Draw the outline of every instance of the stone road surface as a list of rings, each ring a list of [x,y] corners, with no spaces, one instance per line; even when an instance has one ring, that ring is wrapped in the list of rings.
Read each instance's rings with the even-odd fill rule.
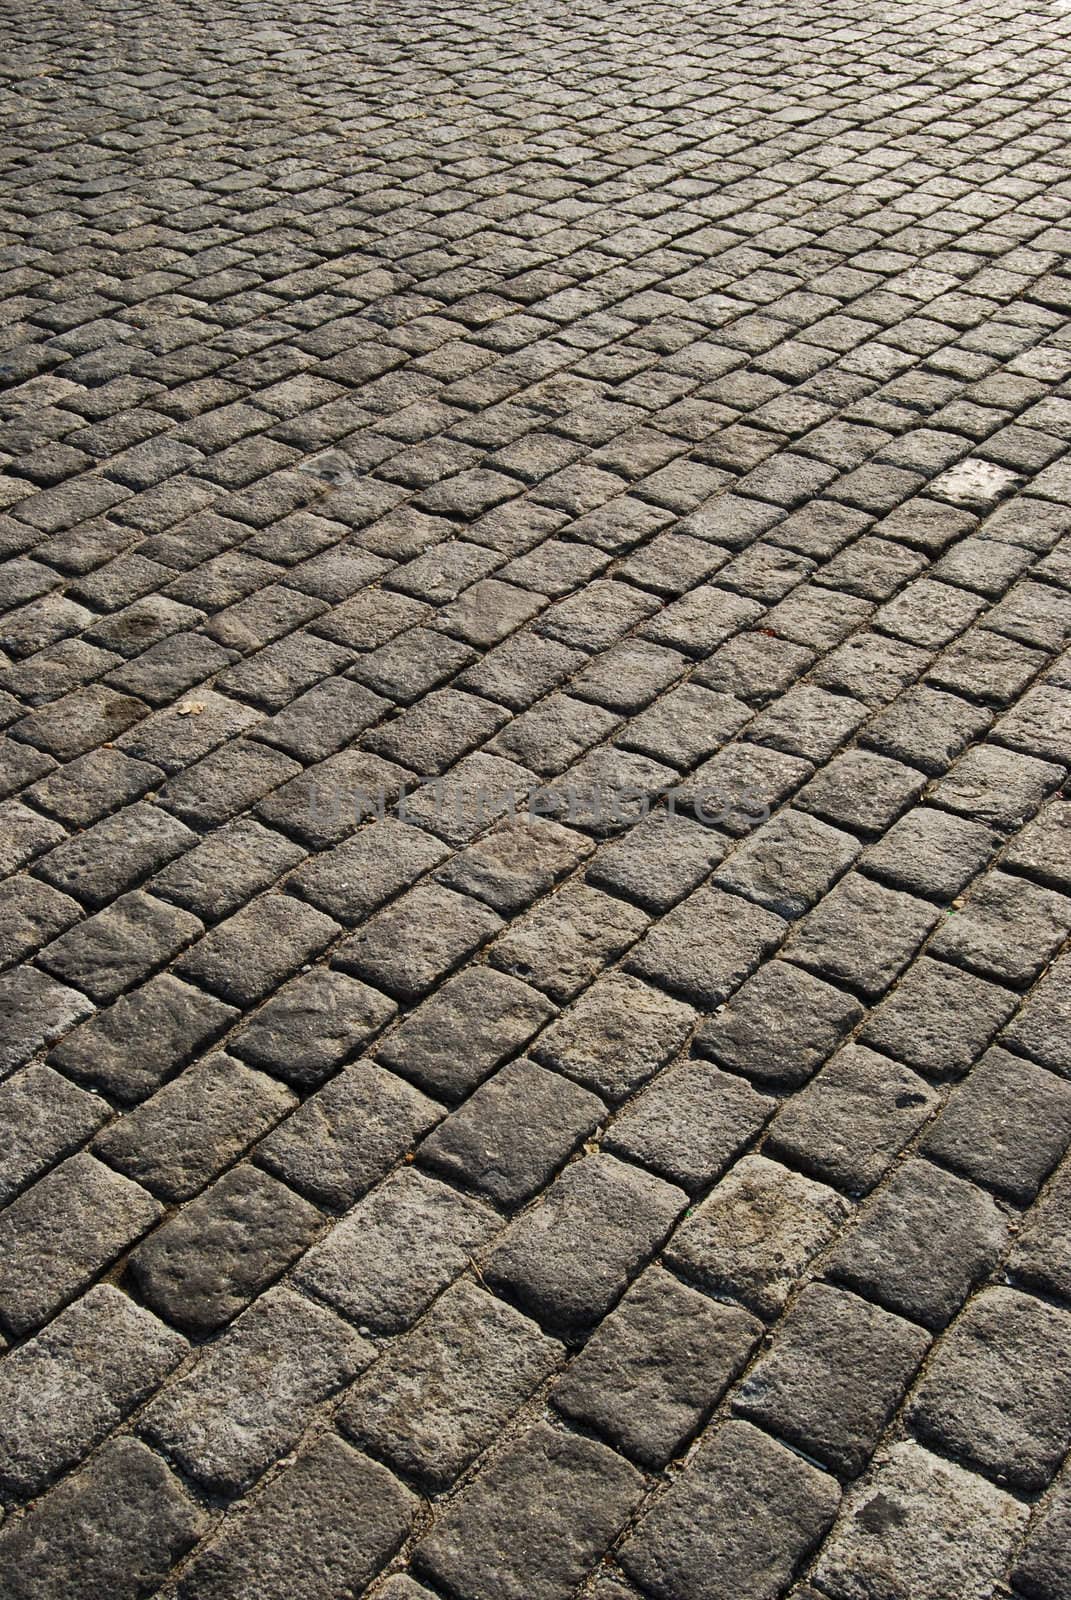
[[[4,8],[0,452],[0,794],[0,1598],[11,1600],[568,1600],[1069,1600],[1071,1578],[1071,802],[1071,11],[1042,0],[647,0],[508,3],[12,0]]]

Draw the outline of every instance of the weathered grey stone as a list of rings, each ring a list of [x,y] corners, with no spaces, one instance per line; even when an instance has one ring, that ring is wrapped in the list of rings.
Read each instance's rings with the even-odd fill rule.
[[[367,983],[402,1001],[413,1002],[432,989],[451,971],[502,928],[502,919],[481,902],[431,883],[421,884],[375,915],[333,951],[335,961]]]
[[[40,1326],[131,1245],[162,1213],[162,1208],[143,1188],[106,1168],[92,1156],[84,1152],[70,1157],[11,1203],[0,1215],[0,1319],[15,1334],[25,1334]]]
[[[243,1151],[298,1104],[295,1095],[264,1073],[252,1070],[223,1052],[216,1052],[193,1065],[141,1105],[114,1122],[94,1140],[94,1154],[165,1201],[178,1202],[189,1198],[213,1179]]]
[[[769,1600],[782,1590],[833,1520],[840,1495],[836,1481],[744,1422],[728,1422],[711,1435],[667,1494],[649,1510],[618,1554],[627,1573],[658,1600],[675,1600],[684,1593],[695,1600],[719,1600],[727,1592],[746,1600]]]
[[[861,846],[850,836],[804,813],[786,809],[754,832],[750,837],[734,848],[712,875],[711,882],[742,896],[789,920],[802,916],[828,891],[836,879],[851,865]]]
[[[1071,1314],[1013,1289],[993,1286],[975,1298],[941,1340],[907,1409],[910,1425],[937,1448],[1007,1484],[1028,1490],[1041,1489],[1050,1481],[1071,1442]]]
[[[134,1439],[121,1438],[109,1441],[87,1466],[61,1483],[30,1509],[25,1518],[0,1530],[0,1559],[3,1563],[5,1600],[66,1600],[74,1592],[83,1600],[137,1600],[163,1583],[172,1565],[182,1558],[211,1525],[207,1513],[195,1503],[157,1455]]]
[[[864,1015],[863,1007],[853,997],[788,963],[776,959],[761,967],[725,1004],[718,1006],[695,1034],[694,1049],[733,1070],[772,1088],[793,1088],[806,1081]]]
[[[977,1059],[1003,1023],[1015,1011],[1015,996],[1005,989],[923,954],[911,965],[887,998],[868,1017],[859,1035],[860,1040],[932,1077],[959,1076]]]
[[[48,1059],[64,1073],[127,1104],[151,1093],[170,1073],[219,1036],[238,1013],[236,1009],[164,973],[119,1000],[64,1038]]]
[[[341,930],[335,921],[288,895],[268,894],[256,899],[199,939],[174,966],[177,974],[201,984],[227,1002],[246,1007],[261,998],[332,941]]]
[[[363,1589],[403,1543],[418,1511],[419,1501],[386,1470],[329,1433],[314,1443],[273,1480],[251,1505],[237,1508],[223,1524],[218,1536],[199,1553],[182,1576],[177,1593],[183,1600],[246,1600],[252,1574],[258,1600],[342,1600],[347,1590]]]
[[[346,975],[323,967],[319,967],[284,984],[229,1041],[237,1055],[299,1087],[317,1084],[371,1040],[395,1015],[397,1008],[387,997]]]
[[[32,968],[22,968],[0,977],[0,1073],[7,1073],[22,1065],[40,1049],[52,1044],[71,1028],[92,1014],[92,1003],[77,991],[57,983]]]
[[[76,1150],[107,1120],[109,1109],[104,1101],[76,1087],[44,1064],[32,1064],[0,1085],[0,1203],[6,1203],[51,1166]]]
[[[534,1034],[557,1014],[554,1006],[535,989],[487,966],[472,966],[449,980],[385,1037],[376,1050],[377,1059],[429,1093],[447,1101],[459,1101],[501,1063],[525,1047]]]
[[[725,853],[726,843],[716,832],[688,818],[658,809],[618,838],[603,843],[588,867],[586,881],[632,901],[653,914],[663,913],[697,886]]]
[[[765,1152],[854,1195],[873,1188],[939,1103],[938,1096],[919,1075],[853,1042],[842,1047],[805,1087],[787,1101],[771,1122],[764,1146]]]
[[[535,1058],[615,1103],[623,1101],[652,1076],[686,1040],[697,1016],[692,1008],[625,974],[615,972],[598,979],[561,1017],[542,1032],[532,1051]]]
[[[493,944],[489,959],[505,971],[540,988],[559,1004],[571,999],[643,933],[651,920],[639,909],[579,883],[571,883],[512,924]]]
[[[819,1283],[810,1283],[804,1289],[775,1332],[770,1349],[762,1354],[734,1393],[733,1408],[799,1448],[845,1478],[854,1478],[863,1470],[929,1346],[928,1336],[914,1325],[847,1292]]]
[[[556,1368],[563,1354],[560,1346],[540,1332],[536,1325],[466,1278],[445,1292],[416,1327],[394,1342],[366,1378],[350,1390],[337,1419],[354,1440],[433,1492],[444,1490],[495,1437],[538,1385]]]
[[[658,922],[624,963],[627,970],[708,1009],[724,1001],[780,942],[788,928],[782,919],[739,898],[712,888],[699,888]]]
[[[1068,1481],[1066,1474],[1050,1499],[1044,1503],[1031,1525],[1028,1536],[1012,1570],[1012,1579],[1017,1589],[1033,1600],[1058,1600],[1071,1559],[1071,1502],[1068,1491]]]
[[[962,1304],[973,1286],[989,1274],[1007,1245],[1008,1221],[990,1196],[961,1179],[921,1160],[908,1160],[860,1210],[857,1225],[836,1242],[825,1263],[828,1272],[873,1300],[932,1329],[946,1326]]]
[[[939,920],[937,911],[919,899],[876,885],[856,873],[849,873],[792,932],[784,950],[787,957],[811,971],[844,984],[873,1001],[897,978]]]
[[[259,1298],[217,1341],[203,1347],[195,1366],[159,1394],[138,1421],[138,1432],[211,1493],[230,1497],[243,1491],[298,1439],[318,1403],[347,1384],[374,1359],[374,1350],[332,1312],[279,1285]]]
[[[256,1148],[256,1162],[320,1206],[335,1211],[344,1211],[410,1151],[422,1135],[444,1115],[444,1109],[413,1086],[364,1060],[347,1067],[312,1095]]]
[[[776,1101],[755,1091],[750,1084],[703,1061],[679,1060],[666,1069],[612,1121],[603,1142],[608,1150],[646,1167],[691,1193],[705,1189],[724,1171],[742,1148],[753,1141],[776,1108]]]
[[[319,1211],[263,1172],[244,1164],[234,1167],[177,1213],[132,1253],[127,1268],[144,1299],[167,1320],[190,1334],[209,1334],[229,1321],[300,1254],[314,1237],[321,1220]]]
[[[494,1247],[483,1268],[488,1284],[516,1299],[551,1330],[575,1335],[593,1325],[620,1297],[632,1276],[658,1249],[686,1202],[681,1190],[607,1155],[591,1154],[567,1167],[536,1207],[517,1218]]]
[[[411,1325],[441,1290],[459,1276],[499,1225],[499,1219],[485,1206],[420,1173],[402,1169],[344,1218],[308,1253],[295,1272],[295,1282],[336,1307],[355,1322],[379,1332],[397,1332]]]
[[[678,1227],[665,1252],[666,1264],[711,1293],[733,1296],[761,1316],[771,1319],[781,1311],[796,1281],[814,1255],[825,1246],[852,1210],[848,1201],[826,1186],[791,1171],[760,1155],[745,1155],[714,1190],[708,1199]]]
[[[894,1444],[866,1479],[848,1497],[816,1566],[816,1580],[832,1600],[871,1600],[875,1592],[899,1600],[990,1600],[1028,1518],[1027,1508],[975,1475],[935,1456],[911,1441]]]
[[[157,1388],[188,1351],[187,1341],[108,1283],[91,1289],[33,1338],[9,1354],[0,1367],[0,1486],[5,1496],[21,1500],[37,1494],[63,1470],[75,1464]]]
[[[1019,1203],[1029,1203],[1071,1143],[1071,1084],[1041,1068],[994,1046],[953,1090],[945,1108],[923,1139],[921,1149],[947,1166]]]
[[[199,919],[137,889],[121,896],[106,908],[53,941],[40,955],[41,963],[58,979],[88,993],[98,1003],[116,998],[123,990],[148,976],[154,968],[164,965],[204,930]]]
[[[415,1549],[416,1569],[468,1600],[567,1600],[630,1516],[644,1491],[643,1477],[612,1451],[593,1441],[537,1424],[494,1458]]]
[[[639,1278],[551,1390],[551,1399],[560,1412],[600,1431],[640,1465],[656,1471],[681,1452],[742,1367],[763,1330],[762,1324],[738,1307],[720,1304],[677,1281],[658,1266],[652,1266]]]

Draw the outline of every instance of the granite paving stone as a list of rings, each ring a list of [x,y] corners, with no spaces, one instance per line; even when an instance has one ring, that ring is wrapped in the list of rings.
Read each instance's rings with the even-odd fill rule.
[[[503,0],[440,7],[166,0],[154,9],[55,0],[5,17],[0,272],[0,1600],[958,1600],[1067,1600],[1067,1352],[1071,1046],[1071,229],[1066,225],[1071,81],[1065,5],[788,1],[778,9],[639,0],[530,8]]]

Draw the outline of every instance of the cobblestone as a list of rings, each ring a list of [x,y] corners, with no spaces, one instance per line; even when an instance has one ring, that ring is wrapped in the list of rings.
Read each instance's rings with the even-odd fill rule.
[[[570,1600],[1066,1600],[1071,848],[1071,469],[1067,22],[1056,7],[828,3],[765,8],[644,0],[549,7],[279,6],[274,0],[79,9],[59,1],[10,15],[2,96],[9,141],[0,200],[0,1600]]]

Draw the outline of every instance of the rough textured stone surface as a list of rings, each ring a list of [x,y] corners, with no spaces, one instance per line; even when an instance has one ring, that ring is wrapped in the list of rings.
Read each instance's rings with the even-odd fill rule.
[[[643,1478],[605,1445],[539,1424],[508,1445],[454,1504],[414,1552],[418,1570],[470,1600],[564,1600],[590,1571],[637,1504],[644,1490]]]
[[[250,1575],[255,1573],[256,1593],[264,1600],[332,1600],[357,1586],[364,1586],[405,1540],[420,1502],[382,1466],[357,1453],[334,1434],[327,1434],[270,1482],[265,1492],[224,1525],[222,1534],[197,1555],[178,1588],[183,1600],[235,1600],[249,1592]]]
[[[131,1255],[129,1267],[133,1280],[148,1303],[174,1325],[194,1334],[208,1334],[230,1320],[294,1259],[311,1240],[321,1219],[317,1210],[264,1173],[244,1164],[234,1168],[172,1217]]]
[[[514,1222],[490,1254],[483,1272],[489,1284],[511,1295],[549,1327],[568,1333],[589,1328],[619,1299],[631,1276],[655,1253],[686,1201],[681,1190],[608,1156],[593,1154],[572,1165],[557,1179],[541,1203]]]
[[[762,1324],[738,1307],[719,1304],[683,1284],[655,1265],[642,1275],[553,1388],[550,1398],[562,1413],[598,1430],[640,1465],[656,1471],[681,1452],[745,1362],[762,1330]]]
[[[53,1478],[85,1456],[123,1417],[144,1401],[183,1359],[188,1349],[187,1341],[109,1284],[97,1285],[0,1364],[0,1435],[0,1485],[5,1495],[21,1501],[41,1491]]]
[[[161,1584],[172,1564],[182,1558],[211,1525],[208,1515],[193,1501],[158,1456],[134,1439],[123,1438],[107,1443],[91,1462],[34,1505],[22,1522],[8,1524],[0,1534],[0,1552],[4,1565],[4,1584],[12,1600],[65,1600],[73,1591],[89,1600],[134,1600]]]
[[[659,1600],[675,1600],[682,1592],[701,1600],[716,1600],[727,1591],[749,1600],[770,1600],[786,1586],[796,1568],[825,1532],[836,1511],[839,1495],[835,1481],[748,1424],[730,1421],[710,1437],[666,1495],[648,1512],[619,1554],[626,1572]]]
[[[297,1439],[318,1402],[344,1386],[374,1358],[373,1349],[334,1314],[284,1287],[273,1288],[254,1303],[219,1340],[204,1347],[195,1366],[165,1389],[140,1418],[138,1430],[192,1478],[213,1493],[231,1497],[243,1490]]]
[[[840,1289],[813,1282],[807,1286],[779,1325],[769,1351],[761,1355],[735,1393],[734,1407],[848,1479],[862,1472],[893,1411],[897,1407],[930,1343],[925,1333],[912,1324]]]
[[[1009,1288],[993,1287],[976,1297],[943,1337],[907,1410],[912,1427],[941,1450],[1007,1484],[1026,1490],[1042,1489],[1051,1479],[1071,1441],[1071,1313]]]
[[[879,1303],[930,1328],[943,1328],[961,1306],[972,1287],[993,1269],[1008,1240],[1007,1220],[988,1194],[924,1161],[910,1160],[897,1170],[860,1211],[857,1226],[834,1245],[826,1264],[832,1274]]]
[[[0,1216],[0,1319],[14,1332],[22,1335],[41,1325],[140,1237],[162,1214],[163,1209],[141,1186],[111,1171],[92,1156],[83,1152],[70,1157],[18,1197]]]
[[[793,1172],[760,1155],[743,1156],[709,1198],[679,1227],[666,1252],[666,1263],[710,1292],[732,1295],[761,1316],[775,1317],[783,1307],[796,1278],[850,1212],[849,1202],[827,1187]]]
[[[402,1171],[357,1207],[305,1256],[294,1277],[297,1283],[332,1304],[359,1325],[368,1324],[374,1331],[395,1332],[410,1326],[436,1295],[464,1270],[476,1252],[493,1233],[499,1221],[488,1208],[419,1173]]]
[[[989,1600],[1028,1518],[1027,1508],[983,1479],[909,1442],[895,1444],[863,1483],[846,1498],[840,1517],[817,1563],[816,1580],[833,1600],[870,1600],[876,1590],[891,1600],[945,1600],[951,1593],[965,1600]]]
[[[775,1600],[1067,1600],[1057,1517],[1031,1550],[959,1502],[964,1479],[924,1473],[904,1522],[879,1499],[849,1596],[825,1575],[830,1536],[792,1519],[809,1489],[731,1494],[734,1471],[691,1472],[725,1434],[768,1456],[770,1484],[831,1483],[883,1464],[916,1395],[889,1355],[901,1322],[954,1342],[997,1288],[1059,1311],[1069,1303],[1067,1086],[1071,1083],[1071,417],[1068,32],[1061,5],[789,1],[778,9],[670,0],[430,7],[167,0],[153,10],[62,0],[5,17],[0,262],[0,1381],[105,1287],[197,1347],[157,1397],[110,1388],[131,1339],[81,1341],[54,1394],[40,1362],[27,1381],[59,1444],[29,1509],[4,1510],[3,1539],[21,1537],[60,1488],[82,1489],[156,1404],[170,1417],[157,1508],[123,1479],[44,1525],[53,1554],[3,1563],[0,1595],[190,1600],[700,1600],[705,1591]],[[492,1483],[502,1453],[542,1426],[600,1467],[543,1516],[538,1462],[455,1536],[441,1570],[412,1552]],[[1015,1423],[1063,1365],[1058,1325],[1043,1318],[1000,1382],[970,1341],[953,1409],[980,1453],[982,1399]],[[604,1517],[597,1479],[651,1466],[642,1511],[684,1506],[645,1581],[617,1561],[638,1501]],[[748,1434],[726,1318],[761,1318],[770,1410]],[[512,1329],[583,1382],[583,1415],[511,1371]],[[350,1373],[384,1430],[354,1451],[330,1432]],[[173,1541],[168,1507],[178,1480],[210,1514]],[[806,1311],[820,1303],[844,1312],[841,1358]],[[347,1353],[366,1337],[378,1358],[358,1374]]]
[[[543,1335],[536,1325],[468,1279],[463,1279],[440,1298],[419,1324],[392,1346],[367,1379],[353,1387],[338,1414],[338,1422],[354,1440],[433,1492],[445,1489],[496,1436],[531,1393],[555,1368],[563,1353],[559,1344]]]

